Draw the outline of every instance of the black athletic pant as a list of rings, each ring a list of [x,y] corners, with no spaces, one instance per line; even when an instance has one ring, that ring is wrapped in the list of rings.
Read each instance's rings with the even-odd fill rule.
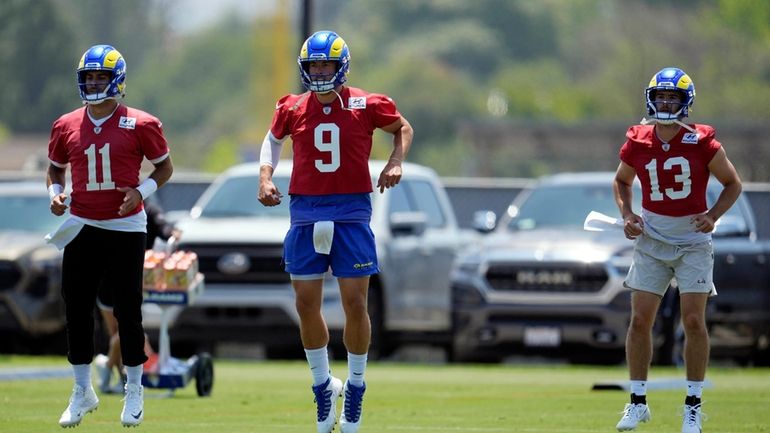
[[[78,235],[64,248],[62,276],[62,295],[65,303],[68,350],[68,359],[71,364],[87,364],[92,361],[94,354],[94,314],[98,289],[110,290],[114,301],[113,311],[117,320],[123,364],[127,366],[142,365],[147,359],[144,350],[144,332],[142,324],[142,279],[146,234],[141,232],[126,232],[107,230],[85,225]]]

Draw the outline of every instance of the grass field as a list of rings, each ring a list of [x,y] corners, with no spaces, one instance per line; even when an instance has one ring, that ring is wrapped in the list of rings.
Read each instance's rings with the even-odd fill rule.
[[[506,432],[536,433],[547,432],[612,432],[628,396],[624,391],[590,391],[595,382],[625,380],[626,374],[624,367],[581,367],[558,365],[516,365],[474,366],[371,363],[367,371],[367,385],[362,432],[444,433],[449,432],[489,433]],[[310,390],[310,374],[304,362],[255,362],[215,360],[215,377],[212,397],[198,398],[193,382],[167,398],[163,390],[145,390],[145,421],[135,432],[230,433],[315,432],[313,396]],[[711,368],[708,376],[714,386],[704,391],[704,410],[709,416],[703,432],[770,432],[770,369]],[[34,380],[0,381],[0,433],[33,433],[63,431],[56,422],[67,403],[72,384],[70,377]],[[648,394],[653,420],[639,427],[639,432],[679,432],[681,423],[679,416],[684,394],[682,389],[651,390]],[[74,432],[80,433],[122,431],[119,419],[122,404],[120,396],[101,395],[99,409],[87,416]],[[0,356],[0,369],[27,367],[67,367],[65,358]],[[676,369],[653,368],[650,379],[681,378],[682,372]],[[335,363],[332,371],[344,380],[346,369],[345,364]]]

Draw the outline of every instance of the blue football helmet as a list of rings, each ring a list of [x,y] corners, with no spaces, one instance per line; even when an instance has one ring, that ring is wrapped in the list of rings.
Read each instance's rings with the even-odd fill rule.
[[[645,91],[647,112],[649,116],[653,117],[658,123],[669,124],[688,116],[690,108],[693,104],[696,96],[694,84],[692,80],[683,70],[673,67],[668,67],[661,70],[654,75]],[[670,90],[679,92],[682,96],[680,105],[678,110],[672,110],[672,112],[659,112],[655,103],[656,93],[659,90]]]
[[[333,31],[318,31],[311,35],[303,44],[298,59],[301,80],[304,87],[312,92],[327,93],[346,82],[349,69],[350,55],[349,50],[344,40]],[[313,61],[337,61],[336,73],[330,78],[309,74],[309,63]]]
[[[84,104],[99,104],[108,99],[119,99],[125,96],[126,63],[121,54],[113,47],[109,45],[95,45],[88,49],[81,58],[77,70],[77,80],[81,99]],[[107,86],[102,92],[88,94],[86,87],[86,71],[107,71],[111,73],[111,78]]]

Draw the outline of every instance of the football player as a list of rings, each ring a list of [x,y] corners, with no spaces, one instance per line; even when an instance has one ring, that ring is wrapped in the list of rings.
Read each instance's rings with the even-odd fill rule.
[[[69,403],[58,422],[63,428],[78,425],[85,414],[97,408],[99,402],[92,386],[90,365],[94,357],[94,309],[99,287],[106,287],[113,291],[114,315],[117,319],[123,363],[126,367],[127,380],[121,421],[124,426],[138,426],[144,418],[141,378],[145,356],[141,308],[142,300],[142,280],[147,220],[142,201],[170,178],[173,169],[168,146],[157,117],[119,103],[125,94],[126,62],[120,53],[111,45],[95,45],[87,50],[80,59],[76,74],[81,100],[84,106],[61,116],[53,124],[48,149],[50,164],[47,171],[47,183],[51,200],[50,211],[59,217],[69,211],[69,216],[57,231],[47,236],[48,241],[63,250],[62,293],[65,304],[68,358],[74,372],[75,384]],[[149,176],[140,182],[140,168],[145,158],[155,166]],[[64,191],[67,166],[71,171],[72,192],[69,196]]]
[[[701,397],[709,355],[709,339],[705,321],[705,310],[709,296],[716,295],[713,279],[713,253],[711,235],[717,221],[736,201],[742,189],[740,178],[711,126],[684,122],[695,100],[695,87],[690,77],[682,69],[667,67],[654,74],[645,92],[648,119],[628,129],[625,142],[619,151],[620,160],[614,184],[615,198],[624,220],[625,237],[635,240],[633,261],[624,284],[632,290],[632,313],[626,341],[626,352],[631,384],[631,402],[625,405],[623,416],[616,426],[619,431],[634,430],[639,423],[649,421],[651,416],[646,400],[646,385],[652,354],[652,331],[658,308],[672,278],[676,278],[680,299],[681,317],[686,336],[684,351],[687,381],[687,395],[685,400],[682,433],[700,433],[702,420]],[[707,182],[712,175],[724,186],[716,202],[709,208],[706,201]],[[643,195],[641,216],[632,211],[632,185],[636,177],[640,180]]]
[[[265,206],[276,206],[284,198],[272,181],[272,174],[279,161],[282,143],[291,136],[293,149],[293,168],[289,186],[291,225],[285,239],[284,254],[285,270],[290,274],[296,297],[296,306],[300,321],[300,334],[313,377],[313,390],[317,407],[317,432],[329,433],[336,423],[336,399],[344,393],[340,425],[342,433],[357,433],[361,422],[363,397],[366,387],[364,380],[371,329],[367,308],[367,297],[370,275],[379,272],[373,232],[370,227],[372,182],[368,162],[371,152],[373,131],[378,128],[393,135],[393,150],[376,183],[379,191],[396,186],[402,177],[402,163],[412,143],[413,129],[389,97],[346,85],[350,64],[350,52],[344,40],[333,31],[320,31],[311,35],[302,45],[298,60],[300,78],[307,92],[283,97],[277,103],[271,126],[262,145],[258,200]],[[345,314],[344,343],[347,350],[348,377],[345,383],[330,374],[327,350],[329,331],[321,312],[323,274],[329,269],[338,280]]]

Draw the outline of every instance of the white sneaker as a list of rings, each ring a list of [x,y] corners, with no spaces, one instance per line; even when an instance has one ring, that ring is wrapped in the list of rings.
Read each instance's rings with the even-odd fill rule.
[[[98,354],[94,359],[93,364],[95,368],[99,382],[98,387],[101,393],[110,393],[110,384],[112,373],[112,369],[107,366],[107,363],[109,359],[106,355],[102,354]]]
[[[97,409],[99,401],[92,386],[85,388],[75,384],[67,407],[62,414],[59,421],[60,427],[75,427],[80,423],[84,415]]]
[[[702,421],[705,417],[701,410],[701,403],[693,406],[684,404],[683,415],[682,433],[701,433],[702,429]]]
[[[624,408],[622,419],[617,423],[616,427],[618,431],[624,431],[635,430],[640,422],[648,422],[651,418],[651,413],[649,407],[645,404],[637,404],[627,403]]]
[[[362,415],[362,410],[363,396],[366,390],[366,385],[359,387],[353,385],[346,381],[344,388],[343,410],[340,419],[340,427],[341,433],[357,433],[360,427]]]
[[[131,384],[126,384],[125,389],[124,406],[121,415],[121,419],[123,427],[134,427],[139,425],[142,421],[144,416],[143,409],[143,388],[141,385]]]
[[[329,433],[333,430],[336,423],[336,402],[342,391],[343,385],[341,380],[331,376],[326,382],[320,385],[311,387],[315,396],[314,400],[317,406],[317,433]]]

